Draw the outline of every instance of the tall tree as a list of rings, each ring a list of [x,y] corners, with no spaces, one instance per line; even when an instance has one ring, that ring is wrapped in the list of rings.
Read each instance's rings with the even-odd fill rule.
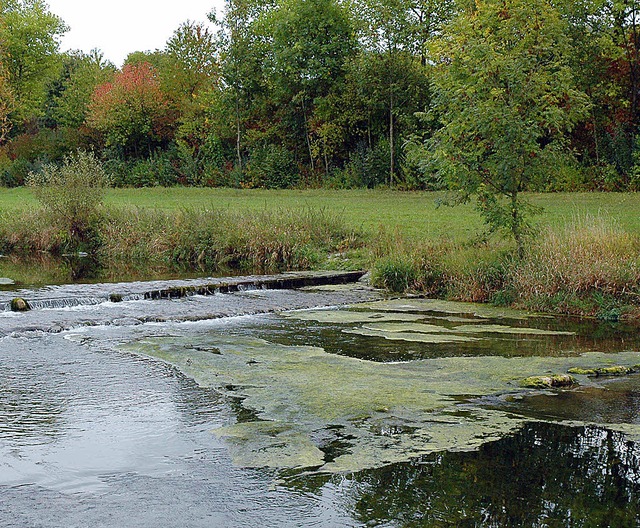
[[[270,59],[271,43],[265,22],[266,15],[276,7],[273,0],[263,2],[255,0],[225,0],[225,6],[222,20],[217,20],[215,12],[210,13],[209,19],[220,27],[218,35],[218,43],[220,51],[220,61],[222,90],[216,99],[217,106],[229,109],[234,117],[234,131],[236,166],[242,169],[243,161],[243,142],[246,132],[246,124],[252,120],[252,113],[266,90],[264,70]]]
[[[53,126],[60,126],[70,128],[80,128],[85,122],[92,95],[97,86],[109,81],[114,76],[116,69],[113,64],[105,60],[103,54],[99,50],[95,49],[87,54],[80,51],[66,53],[63,58],[64,68],[60,77],[50,88],[51,95],[50,107],[48,113]]]
[[[13,123],[20,123],[42,115],[44,102],[47,91],[47,85],[56,75],[61,63],[58,53],[60,36],[68,30],[61,19],[49,11],[46,3],[41,0],[3,0],[0,4],[0,57],[6,69],[8,81],[15,99],[15,105],[11,115]]]
[[[535,179],[553,171],[554,160],[565,154],[564,145],[565,135],[588,111],[588,97],[576,87],[568,61],[567,25],[549,0],[478,0],[472,10],[458,17],[434,44],[436,103],[443,125],[434,138],[435,155],[441,172],[452,188],[459,191],[465,200],[475,194],[480,211],[491,228],[507,230],[514,237],[520,256],[523,252],[523,238],[527,225],[527,205],[521,195]]]
[[[290,110],[289,116],[290,124],[304,138],[309,154],[308,159],[313,172],[315,163],[310,122],[314,105],[319,99],[327,96],[335,84],[341,82],[344,76],[346,59],[355,50],[355,40],[353,30],[346,10],[333,0],[286,0],[273,15],[274,32],[273,36],[275,95],[281,106]]]
[[[427,74],[426,48],[428,41],[438,34],[442,25],[454,16],[454,0],[355,0],[353,7],[356,11],[355,15],[359,21],[360,37],[370,62],[378,64],[377,69],[384,70],[384,76],[377,81],[377,91],[385,94],[387,134],[389,146],[389,160],[388,183],[391,187],[396,177],[397,167],[396,157],[398,133],[398,121],[405,116],[404,108],[407,103],[406,86],[413,81],[412,74],[414,67],[407,68],[407,62],[411,56],[419,61]]]
[[[171,136],[172,129],[175,124],[175,118],[163,92],[162,92],[156,69],[148,63],[126,64],[120,73],[116,74],[112,81],[99,85],[95,90],[88,108],[87,124],[105,135],[107,146],[119,149],[126,155],[141,156],[150,155],[154,149],[167,143]]]
[[[209,86],[210,82],[218,76],[218,47],[215,37],[204,24],[188,21],[179,26],[167,43],[166,52],[172,62],[173,70],[173,80],[177,89],[185,95],[187,99],[193,97],[198,90]]]

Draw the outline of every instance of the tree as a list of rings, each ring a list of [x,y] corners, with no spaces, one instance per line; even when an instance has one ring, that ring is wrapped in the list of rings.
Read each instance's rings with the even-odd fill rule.
[[[161,146],[169,140],[175,123],[175,115],[172,111],[162,90],[155,68],[148,63],[126,64],[120,73],[115,74],[113,80],[96,87],[88,108],[87,124],[105,135],[107,146],[121,149],[123,154],[131,154],[137,157],[151,154],[154,148]]]
[[[517,245],[519,255],[523,255],[523,237],[527,228],[528,205],[521,195],[538,178],[546,178],[559,158],[568,155],[565,146],[566,133],[588,112],[588,98],[575,85],[567,57],[566,24],[549,0],[480,0],[472,10],[456,18],[433,45],[433,59],[438,62],[433,75],[436,92],[435,109],[439,112],[442,126],[433,137],[434,157],[439,170],[452,189],[459,191],[464,200],[475,194],[478,207],[492,230],[505,229],[512,235]]]
[[[342,81],[345,71],[345,61],[355,48],[355,40],[350,21],[345,10],[333,0],[286,0],[273,15],[274,31],[274,76],[276,96],[280,103],[280,108],[287,108],[291,111],[286,116],[292,129],[301,132],[309,152],[309,161],[313,172],[314,169],[314,156],[310,122],[314,106],[320,98],[326,97],[334,86]]]
[[[15,102],[11,88],[9,84],[8,77],[2,64],[0,61],[0,145],[4,143],[6,140],[12,127],[10,116],[14,108]]]
[[[66,54],[64,61],[64,70],[60,78],[50,89],[52,93],[49,114],[54,126],[60,126],[72,128],[79,128],[85,123],[88,109],[95,88],[111,79],[116,71],[114,65],[104,59],[103,54],[98,50],[93,50],[89,55],[79,51]]]
[[[183,97],[192,98],[199,89],[209,88],[209,84],[218,76],[218,47],[213,34],[203,24],[187,21],[179,26],[167,43],[166,52],[171,60],[173,68],[173,84]]]
[[[225,0],[224,18],[219,22],[213,11],[209,16],[210,21],[220,26],[217,40],[220,51],[221,89],[216,100],[221,108],[227,106],[234,117],[234,132],[236,165],[240,170],[243,165],[243,140],[246,134],[246,126],[251,120],[258,101],[266,90],[264,70],[267,64],[271,59],[270,55],[271,41],[266,30],[264,20],[274,7],[274,1],[238,0]]]
[[[399,123],[407,114],[408,99],[412,90],[416,88],[420,89],[420,81],[407,89],[415,79],[411,74],[417,69],[410,63],[412,58],[426,70],[421,73],[426,78],[427,72],[426,47],[429,40],[439,33],[441,25],[453,17],[454,9],[453,0],[355,0],[354,5],[359,23],[360,37],[364,45],[363,54],[364,62],[370,62],[382,75],[373,80],[377,94],[374,100],[384,102],[386,110],[386,123],[389,152],[388,185],[391,187],[397,178],[397,160]],[[371,78],[367,76],[367,82],[371,82]]]
[[[47,86],[50,80],[55,77],[60,64],[58,53],[59,43],[57,39],[68,30],[62,20],[48,11],[47,5],[41,0],[3,0],[0,4],[0,59],[4,64],[7,76],[15,101],[12,116],[12,122],[20,124],[28,120],[42,115]]]

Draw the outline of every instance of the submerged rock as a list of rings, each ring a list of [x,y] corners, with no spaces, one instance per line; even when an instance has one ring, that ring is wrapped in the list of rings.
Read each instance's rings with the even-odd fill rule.
[[[522,387],[529,388],[536,388],[540,389],[549,388],[555,388],[568,387],[577,384],[577,381],[571,375],[565,374],[554,374],[556,375],[540,376],[533,376],[523,379],[520,384]]]

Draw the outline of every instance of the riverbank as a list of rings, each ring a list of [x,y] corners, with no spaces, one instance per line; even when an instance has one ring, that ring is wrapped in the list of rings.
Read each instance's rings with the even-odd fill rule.
[[[178,188],[109,189],[87,251],[103,269],[126,267],[153,272],[153,278],[178,274],[269,273],[287,270],[371,269],[373,285],[397,292],[412,292],[446,299],[499,304],[532,310],[613,319],[638,317],[640,301],[640,216],[640,195],[618,193],[604,194],[564,193],[527,196],[530,201],[544,209],[522,259],[515,258],[512,245],[496,236],[483,236],[481,218],[471,206],[437,207],[438,193],[404,193],[389,191],[330,191],[326,190],[278,191]],[[9,189],[0,198],[0,246],[5,255],[63,254],[78,250],[70,246],[68,235],[38,208],[37,203],[27,189]],[[23,273],[27,267],[5,258],[0,264],[3,277]]]

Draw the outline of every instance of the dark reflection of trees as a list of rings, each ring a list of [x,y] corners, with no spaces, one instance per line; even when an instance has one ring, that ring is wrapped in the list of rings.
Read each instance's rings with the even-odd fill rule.
[[[629,527],[640,526],[640,445],[627,441],[622,434],[595,427],[569,428],[551,424],[534,423],[526,425],[517,435],[484,445],[478,452],[437,454],[376,470],[363,471],[350,478],[349,494],[355,517],[368,526],[385,525],[408,527],[476,527]],[[314,487],[311,479],[301,485],[308,489]],[[319,478],[314,485],[322,485]]]
[[[591,321],[579,324],[571,320],[541,319],[523,322],[470,319],[468,323],[487,323],[518,326],[530,326],[544,330],[574,331],[577,335],[531,335],[482,333],[473,336],[483,340],[464,343],[443,343],[433,344],[395,340],[346,333],[342,330],[359,328],[364,325],[358,323],[346,324],[327,324],[292,320],[288,319],[284,325],[280,321],[251,328],[253,335],[285,345],[309,345],[318,346],[331,353],[380,362],[445,357],[474,356],[526,357],[530,356],[559,357],[571,356],[589,351],[612,352],[639,349],[640,337],[636,327],[619,323],[604,323]],[[463,323],[449,323],[437,318],[424,318],[426,323],[452,328]]]

